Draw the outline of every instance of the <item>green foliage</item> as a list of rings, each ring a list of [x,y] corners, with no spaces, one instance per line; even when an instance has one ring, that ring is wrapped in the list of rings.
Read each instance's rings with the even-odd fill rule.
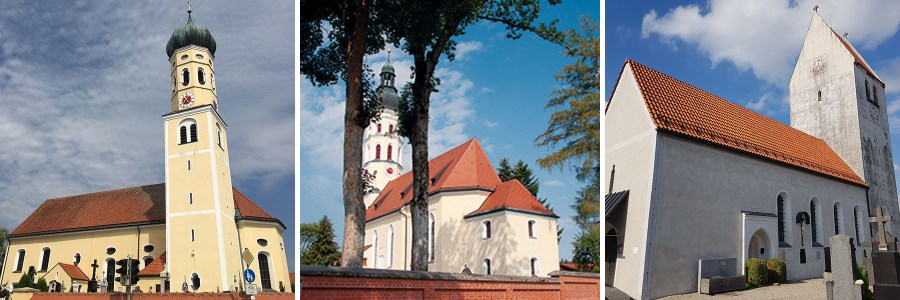
[[[776,258],[771,258],[766,261],[766,265],[768,273],[769,282],[774,283],[785,283],[787,278],[786,269],[786,263]]]
[[[32,278],[29,272],[25,272],[20,278],[17,284],[16,285],[17,288],[26,288],[34,287],[34,283]]]
[[[338,250],[337,244],[334,240],[334,231],[332,223],[326,215],[316,223],[307,223],[301,224],[299,229],[301,245],[300,244],[301,264],[314,265],[332,265],[341,258],[341,254]]]
[[[870,287],[869,282],[869,278],[867,268],[863,265],[858,265],[855,271],[855,278],[863,280],[863,300],[870,300],[874,299],[874,294]]]
[[[747,272],[747,279],[749,283],[755,286],[763,286],[769,284],[768,277],[768,271],[766,265],[766,263],[759,259],[755,258],[751,258],[746,262]]]
[[[6,238],[9,234],[9,230],[8,229],[4,227],[0,227],[0,270],[4,269],[3,268],[5,258],[6,254],[5,252],[7,247],[6,248],[7,243]]]
[[[589,231],[582,231],[576,235],[575,239],[572,243],[573,247],[573,257],[572,261],[578,265],[579,270],[589,272],[595,272],[599,273],[601,268],[601,262],[603,253],[601,251],[600,242],[601,236],[599,232]],[[588,264],[592,264],[592,268],[588,268]]]
[[[47,283],[43,277],[42,277],[35,283],[34,288],[41,291],[42,292],[48,292],[49,288],[48,284]]]
[[[8,298],[10,295],[9,291],[5,290],[0,290],[0,299],[8,299]]]

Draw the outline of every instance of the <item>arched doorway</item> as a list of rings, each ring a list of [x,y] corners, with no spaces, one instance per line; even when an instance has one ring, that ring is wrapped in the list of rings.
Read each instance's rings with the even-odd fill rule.
[[[762,229],[758,229],[751,237],[748,245],[747,258],[757,258],[762,260],[766,260],[771,257],[771,254],[773,250],[771,247],[771,242],[769,238],[767,233]]]

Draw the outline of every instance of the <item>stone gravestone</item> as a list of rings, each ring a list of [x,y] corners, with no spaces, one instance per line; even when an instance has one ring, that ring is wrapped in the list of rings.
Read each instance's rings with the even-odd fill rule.
[[[896,239],[884,230],[884,223],[893,219],[891,216],[884,216],[881,208],[876,208],[876,216],[870,218],[870,222],[876,223],[878,228],[873,245],[872,260],[872,267],[869,273],[870,281],[873,286],[873,292],[876,299],[900,299],[900,252],[897,252],[897,244]]]
[[[738,273],[737,262],[737,258],[720,258],[718,259],[703,259],[699,260],[698,284],[698,292],[705,294],[714,294],[736,290],[744,289],[744,276]]]
[[[855,269],[850,237],[843,234],[839,234],[830,238],[831,269],[830,273],[826,272],[824,275],[827,299],[853,300],[862,299],[861,287],[855,283],[856,279],[854,273]]]

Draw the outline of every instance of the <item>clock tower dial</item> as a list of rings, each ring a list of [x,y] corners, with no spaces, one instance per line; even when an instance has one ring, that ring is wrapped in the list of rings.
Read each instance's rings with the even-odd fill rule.
[[[180,99],[180,106],[183,108],[187,108],[191,107],[194,104],[195,100],[193,93],[187,92],[183,93]]]

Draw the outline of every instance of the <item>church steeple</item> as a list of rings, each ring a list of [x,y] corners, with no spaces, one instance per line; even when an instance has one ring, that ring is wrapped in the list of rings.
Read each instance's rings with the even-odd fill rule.
[[[387,49],[388,55],[387,62],[382,66],[380,75],[381,81],[376,93],[382,102],[383,110],[379,122],[371,124],[366,130],[364,142],[363,166],[369,174],[374,176],[373,184],[376,191],[365,196],[364,201],[368,207],[377,196],[378,192],[390,181],[398,177],[402,172],[402,165],[399,163],[402,157],[403,144],[401,138],[397,133],[398,119],[397,111],[399,103],[398,91],[395,86],[395,77],[394,68],[391,63],[391,50]]]
[[[215,50],[215,42],[208,29],[194,24],[189,3],[187,23],[174,31],[166,46],[172,83],[171,90],[171,112],[162,116],[165,121],[167,266],[166,270],[173,286],[180,286],[185,282],[196,292],[229,291],[235,290],[234,278],[240,278],[242,268],[235,219],[235,208],[230,169],[227,139],[227,126],[218,112],[213,62]],[[199,288],[193,289],[195,279]]]

